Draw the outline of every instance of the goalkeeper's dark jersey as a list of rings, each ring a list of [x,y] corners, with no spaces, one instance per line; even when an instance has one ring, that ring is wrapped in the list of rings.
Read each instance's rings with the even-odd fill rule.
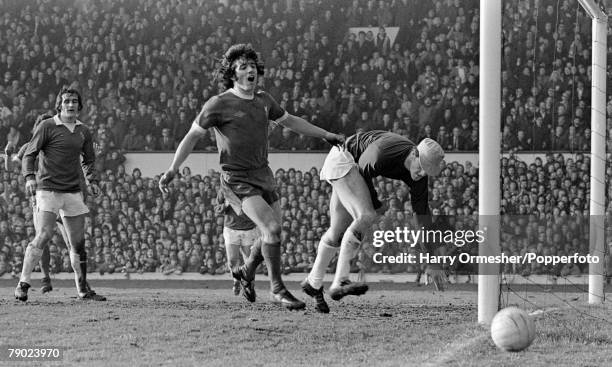
[[[421,215],[429,215],[428,200],[428,180],[427,176],[417,181],[413,180],[408,169],[404,166],[404,162],[412,150],[416,147],[415,143],[401,135],[385,131],[376,130],[354,134],[346,139],[344,146],[352,155],[359,166],[360,173],[364,178],[368,186],[375,208],[382,206],[373,185],[372,179],[380,176],[405,182],[410,189],[412,207],[415,213]]]

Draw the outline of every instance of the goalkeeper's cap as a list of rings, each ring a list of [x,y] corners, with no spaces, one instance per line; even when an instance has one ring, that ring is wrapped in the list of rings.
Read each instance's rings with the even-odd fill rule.
[[[441,171],[444,167],[444,157],[445,153],[441,146],[434,140],[429,138],[425,138],[417,145],[417,149],[419,154],[419,161],[421,166],[427,175],[428,176],[437,176]]]

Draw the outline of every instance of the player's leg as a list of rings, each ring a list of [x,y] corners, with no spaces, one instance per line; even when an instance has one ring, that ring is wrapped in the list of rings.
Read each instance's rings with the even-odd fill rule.
[[[15,290],[15,298],[25,302],[28,297],[27,293],[31,282],[31,274],[34,268],[42,257],[43,249],[51,238],[53,234],[58,204],[54,193],[42,190],[37,192],[37,208],[33,215],[36,217],[35,223],[36,233],[34,240],[28,244],[25,251],[22,270],[19,282]]]
[[[41,284],[41,293],[45,293],[49,292],[53,290],[51,283],[50,274],[50,256],[49,245],[44,246],[42,254],[40,261],[40,266],[42,275]]]
[[[262,254],[262,248],[264,240],[261,233],[257,227],[252,230],[253,235],[250,241],[244,241],[241,251],[243,255],[244,260],[244,264],[242,268],[246,276],[250,279],[254,279],[256,270],[259,265],[264,262],[264,258]]]
[[[63,240],[66,245],[68,250],[70,251],[72,250],[72,246],[70,242],[70,239],[67,232],[62,219],[61,217],[58,217],[57,222],[57,229],[58,229]]]
[[[240,247],[240,253],[242,257],[243,263],[250,257],[251,249],[252,247],[255,243],[257,241],[261,242],[258,234],[258,238],[257,238],[249,243],[243,243]],[[260,243],[259,248],[261,245]]]
[[[289,309],[304,309],[305,303],[295,298],[286,288],[282,280],[280,234],[281,230],[280,223],[280,207],[277,200],[270,206],[261,195],[245,197],[242,202],[242,208],[245,213],[258,227],[262,235],[261,255],[265,260],[270,280],[272,302],[281,304]],[[256,246],[253,246],[249,260],[258,257]],[[249,271],[254,271],[253,266],[257,261],[249,261],[250,264]]]
[[[71,264],[75,274],[75,282],[79,298],[84,299],[88,299],[102,301],[106,300],[106,298],[97,294],[93,291],[90,288],[86,278],[87,274],[87,254],[85,248],[84,230],[85,222],[85,214],[74,216],[63,216],[63,221],[67,236],[71,244],[70,255]]]
[[[252,246],[256,247],[258,252],[261,254],[261,236],[258,229],[256,227],[249,230],[241,231],[240,237],[241,237],[240,245],[238,250],[242,259],[242,264],[246,264],[250,256]],[[234,293],[239,295],[240,289],[240,283],[238,279],[238,284],[236,284],[236,278],[234,278]],[[260,255],[257,262],[260,263],[263,261],[263,257]],[[237,261],[237,265],[240,265],[240,261]],[[236,285],[239,288],[236,291]]]
[[[240,251],[242,240],[242,231],[238,231],[224,226],[223,231],[223,235],[226,253],[227,260],[229,269],[233,269],[240,265],[240,259],[241,255]],[[240,295],[240,279],[233,277],[233,291],[235,295]]]
[[[75,273],[75,281],[79,298],[86,300],[106,301],[105,297],[98,295],[90,288],[86,278],[87,274],[87,253],[85,247],[85,218],[89,211],[83,200],[82,193],[71,193],[69,194],[63,194],[65,197],[65,206],[62,212],[62,219],[70,247],[70,258],[72,267]]]
[[[234,278],[239,280],[243,296],[250,302],[255,302],[256,298],[256,292],[254,286],[255,272],[257,268],[264,260],[262,253],[262,248],[263,238],[257,241],[254,241],[250,249],[250,253],[244,260],[244,264],[241,266],[231,268],[232,275]]]
[[[336,192],[333,190],[330,202],[330,226],[326,232],[322,236],[317,249],[317,254],[312,269],[306,278],[301,284],[302,290],[308,295],[315,299],[317,311],[324,313],[329,313],[329,307],[324,299],[323,290],[323,280],[329,264],[338,251],[342,235],[351,223],[353,219],[340,201]]]
[[[254,286],[254,281],[256,268],[264,261],[261,251],[261,241],[253,245],[249,257],[245,260],[244,265],[231,268],[232,275],[235,279],[239,280],[243,296],[250,302],[255,302],[256,298],[256,294]],[[261,195],[260,190],[256,190],[252,185],[243,183],[245,177],[241,176],[241,183],[240,187],[235,187],[235,176],[229,172],[225,172],[222,176],[221,185],[221,189],[226,200],[236,213],[242,213],[242,199],[238,196],[237,192],[243,197],[250,195]]]
[[[49,246],[47,245],[43,247],[43,251],[39,262],[41,270],[42,275],[41,284],[41,293],[45,293],[49,292],[53,289],[51,284],[50,275],[50,255]],[[38,231],[38,221],[36,213],[37,209],[35,197],[32,197],[30,201],[32,207],[33,215],[33,223],[36,234]]]
[[[331,195],[330,206],[330,226],[326,232],[322,236],[317,249],[317,255],[312,269],[307,278],[310,285],[317,289],[322,287],[324,275],[329,264],[337,252],[340,246],[340,242],[343,234],[352,222],[352,218],[340,201],[335,189]]]
[[[353,284],[349,282],[350,265],[350,261],[357,253],[360,247],[363,234],[370,229],[377,216],[373,206],[367,186],[363,178],[356,167],[352,167],[348,174],[340,179],[332,181],[334,192],[336,192],[340,201],[353,220],[342,237],[339,256],[338,263],[333,281],[329,291],[330,295],[334,300],[338,300],[347,295],[359,295],[365,293],[368,288],[364,283]]]
[[[50,258],[49,245],[45,246],[43,251],[43,255],[40,262],[41,270],[43,274],[43,278],[41,280],[41,292],[45,293],[49,292],[53,290],[50,277]],[[67,246],[70,251],[70,247],[71,248],[61,217],[57,216],[56,222],[59,232]]]
[[[244,296],[253,303],[256,297],[253,283],[255,271],[258,265],[265,260],[261,254],[261,236],[257,228],[254,228],[243,232],[243,237],[239,251],[243,260],[243,265],[230,268],[234,279],[234,293],[236,293],[236,280],[240,289],[238,290],[238,294],[241,289],[245,290]],[[242,280],[244,284],[240,284]],[[253,247],[255,250],[251,251]]]
[[[250,230],[244,231],[243,238],[240,248],[240,252],[242,256],[243,262],[246,262],[250,255],[252,247],[256,246],[261,250],[261,234],[256,227]]]
[[[231,268],[241,264],[241,247],[243,240],[243,231],[235,230],[225,227],[223,229],[223,234],[225,245],[228,265]]]

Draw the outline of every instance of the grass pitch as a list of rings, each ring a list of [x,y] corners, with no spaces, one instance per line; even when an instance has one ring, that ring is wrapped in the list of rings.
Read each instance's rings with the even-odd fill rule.
[[[38,280],[30,291],[30,300],[24,304],[13,299],[14,281],[0,280],[0,345],[15,345],[31,347],[56,346],[66,347],[62,362],[28,362],[0,361],[0,365],[101,366],[379,366],[609,366],[612,343],[612,307],[609,301],[602,306],[587,306],[584,293],[554,292],[538,292],[536,288],[527,290],[521,295],[506,294],[508,303],[533,311],[536,305],[546,311],[535,316],[537,335],[531,347],[520,353],[508,353],[497,350],[491,341],[488,330],[477,325],[476,285],[451,285],[446,292],[434,292],[430,287],[417,287],[412,284],[371,284],[371,291],[361,297],[348,297],[340,302],[329,301],[332,312],[326,315],[315,313],[313,301],[301,292],[297,283],[289,283],[290,291],[308,302],[306,311],[291,312],[269,303],[266,282],[257,282],[258,300],[253,304],[231,294],[230,281],[94,281],[91,286],[110,299],[106,302],[84,302],[76,299],[72,281],[54,281],[54,292],[44,296],[37,291]]]

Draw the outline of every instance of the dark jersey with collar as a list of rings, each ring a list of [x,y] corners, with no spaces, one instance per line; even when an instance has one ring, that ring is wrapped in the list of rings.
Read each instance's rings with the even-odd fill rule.
[[[257,169],[268,166],[268,132],[269,120],[280,122],[286,118],[287,113],[269,94],[263,91],[256,91],[252,100],[237,95],[231,89],[208,100],[194,122],[194,124],[204,129],[213,128],[215,132],[217,145],[220,156],[220,164],[222,169],[226,171],[240,171]]]
[[[88,195],[85,177],[82,169],[79,170],[80,183],[81,191],[83,195],[84,200],[87,200],[87,195]],[[21,162],[23,161],[23,157],[30,143],[31,142],[26,142],[19,150],[17,154],[16,155],[17,159]],[[35,161],[35,169],[37,169],[38,165],[37,166],[37,161]],[[60,219],[59,215],[58,217],[58,221]]]
[[[360,173],[364,178],[369,189],[373,204],[376,209],[382,205],[378,199],[372,180],[374,178],[380,176],[405,182],[410,189],[412,208],[417,215],[429,215],[428,198],[428,177],[426,176],[417,181],[413,180],[408,169],[403,165],[412,149],[417,145],[401,135],[390,132],[378,130],[374,130],[355,134],[347,139],[344,146],[351,153],[359,167]]]
[[[36,174],[36,161],[38,157],[38,169],[37,180],[39,189],[61,192],[81,192],[83,169],[87,178],[91,182],[98,182],[94,166],[95,156],[92,136],[88,128],[78,120],[72,131],[60,121],[58,114],[52,118],[42,121],[35,131],[23,155],[22,168],[22,173],[25,177]]]

